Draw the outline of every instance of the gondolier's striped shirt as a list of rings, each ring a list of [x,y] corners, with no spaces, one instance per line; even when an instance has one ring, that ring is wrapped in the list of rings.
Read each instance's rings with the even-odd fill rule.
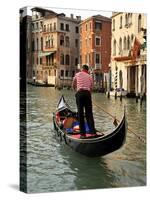
[[[93,87],[93,80],[91,76],[89,75],[87,71],[83,70],[80,72],[76,73],[75,77],[73,79],[73,86],[75,90],[75,87],[77,91],[84,90],[86,90],[91,91]]]

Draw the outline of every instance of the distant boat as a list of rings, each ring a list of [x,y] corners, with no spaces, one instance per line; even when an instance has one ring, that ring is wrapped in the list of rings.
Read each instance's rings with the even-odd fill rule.
[[[56,131],[56,135],[60,140],[64,140],[65,143],[74,150],[82,154],[90,157],[101,156],[105,155],[119,149],[124,143],[125,141],[127,128],[126,117],[125,111],[120,123],[112,130],[103,133],[99,132],[98,134],[93,135],[88,132],[87,131],[86,136],[84,139],[80,139],[81,134],[80,130],[76,131],[73,126],[74,122],[77,123],[77,113],[73,111],[70,107],[66,102],[63,96],[60,99],[55,112],[53,114],[53,120],[54,128]]]
[[[126,96],[127,95],[127,91],[123,90],[122,93],[120,90],[115,91],[115,90],[111,91],[110,92],[110,96],[115,96],[115,92],[116,93],[118,98],[119,97],[121,96],[121,92],[122,94],[122,96]],[[108,92],[106,92],[106,95],[108,95]]]
[[[54,85],[46,83],[34,82],[28,82],[28,84],[38,87],[53,87]]]

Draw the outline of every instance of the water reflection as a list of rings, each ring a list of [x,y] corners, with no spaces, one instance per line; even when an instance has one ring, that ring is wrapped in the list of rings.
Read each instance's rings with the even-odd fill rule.
[[[27,172],[28,192],[33,193],[38,192],[80,190],[85,189],[108,188],[114,187],[137,186],[146,185],[146,146],[138,140],[135,135],[129,132],[127,133],[127,137],[125,145],[117,151],[104,157],[90,158],[79,154],[75,152],[63,143],[60,143],[56,137],[53,129],[52,114],[54,111],[61,95],[63,93],[66,99],[71,106],[76,109],[75,99],[73,92],[68,90],[58,91],[53,88],[38,88],[28,85],[27,102]],[[144,138],[146,134],[146,105],[143,103],[142,107],[135,103],[134,99],[123,99],[122,104],[119,100],[110,99],[108,100],[104,94],[97,94],[93,94],[93,101],[97,104],[101,106],[113,115],[120,119],[123,113],[124,105],[126,105],[128,122],[132,129],[138,133]],[[113,119],[94,105],[93,105],[95,121],[99,129],[104,130],[112,129],[113,124]]]

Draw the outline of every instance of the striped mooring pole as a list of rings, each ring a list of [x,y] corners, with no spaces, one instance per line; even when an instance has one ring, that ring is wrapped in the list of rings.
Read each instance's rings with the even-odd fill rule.
[[[115,76],[115,99],[117,99],[117,87],[118,73],[118,68],[116,64],[115,71],[116,69]]]

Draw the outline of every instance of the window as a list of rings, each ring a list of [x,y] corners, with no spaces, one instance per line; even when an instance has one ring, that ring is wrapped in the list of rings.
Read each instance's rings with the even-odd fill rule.
[[[48,66],[49,60],[48,56],[46,56],[46,66]]]
[[[32,51],[36,50],[35,49],[35,44],[33,39],[32,41]]]
[[[79,65],[78,64],[78,58],[75,58],[75,66]]]
[[[64,24],[62,23],[60,23],[60,29],[63,30],[64,30]]]
[[[132,33],[131,38],[131,43],[133,43],[134,35]]]
[[[82,55],[80,55],[80,64],[82,64]]]
[[[70,63],[70,58],[68,54],[67,54],[65,58],[66,58],[65,61],[66,61],[66,65],[69,65]]]
[[[127,49],[130,50],[130,45],[131,47],[130,41],[130,37],[128,35],[127,42]]]
[[[142,22],[141,17],[141,13],[138,17],[138,32],[142,31],[141,30],[141,20]]]
[[[92,26],[90,21],[89,27],[91,31]]]
[[[33,69],[33,78],[35,75],[35,71]]]
[[[46,25],[44,25],[44,32],[46,32]]]
[[[98,31],[102,30],[102,23],[100,22],[95,22],[95,30]]]
[[[46,44],[46,48],[48,48],[48,37],[46,37],[45,44],[46,42],[45,46]]]
[[[54,42],[53,35],[51,37],[51,47],[55,46],[54,45]]]
[[[88,57],[88,62],[90,65],[91,61],[91,56],[89,52]]]
[[[54,23],[54,30],[56,30],[56,23]]]
[[[61,70],[61,77],[64,77],[64,70]]]
[[[89,38],[89,46],[93,45],[91,43],[91,38]]]
[[[69,31],[69,24],[66,24],[66,31]]]
[[[120,30],[122,27],[122,15],[120,18]]]
[[[72,73],[72,77],[76,76],[75,75],[75,71],[73,69]]]
[[[60,64],[63,65],[64,65],[64,54],[61,54],[60,59]]]
[[[52,31],[52,24],[50,24],[50,31]]]
[[[36,28],[38,31],[38,22],[36,22]]]
[[[65,72],[65,76],[68,77],[68,73],[69,74],[67,69]]]
[[[132,13],[129,14],[129,20],[128,18],[129,22],[128,20],[130,26],[131,24],[132,26]]]
[[[122,52],[122,38],[120,38],[119,43],[119,54],[123,53]]]
[[[125,17],[125,27],[128,27],[128,14],[126,14]]]
[[[69,47],[70,46],[69,37],[67,35],[65,39],[66,41],[66,47]]]
[[[47,32],[49,32],[49,23],[47,26]]]
[[[113,19],[113,25],[112,30],[115,31],[115,19]]]
[[[96,62],[95,60],[96,64],[100,64],[100,54],[96,54]]]
[[[62,34],[60,37],[60,45],[63,46],[64,46],[64,36]]]
[[[42,58],[40,58],[40,65],[42,65]]]
[[[126,41],[126,37],[124,37],[124,50],[128,49],[127,48]]]
[[[96,46],[100,46],[101,44],[101,38],[100,37],[96,37],[95,40],[95,44]]]
[[[75,39],[75,47],[78,47],[78,39]]]
[[[75,28],[75,32],[78,33],[79,33],[79,27],[76,26]]]
[[[38,41],[38,37],[37,40],[37,51],[38,49],[38,44],[39,46]]]
[[[114,40],[113,45],[113,55],[116,55],[116,40]]]

